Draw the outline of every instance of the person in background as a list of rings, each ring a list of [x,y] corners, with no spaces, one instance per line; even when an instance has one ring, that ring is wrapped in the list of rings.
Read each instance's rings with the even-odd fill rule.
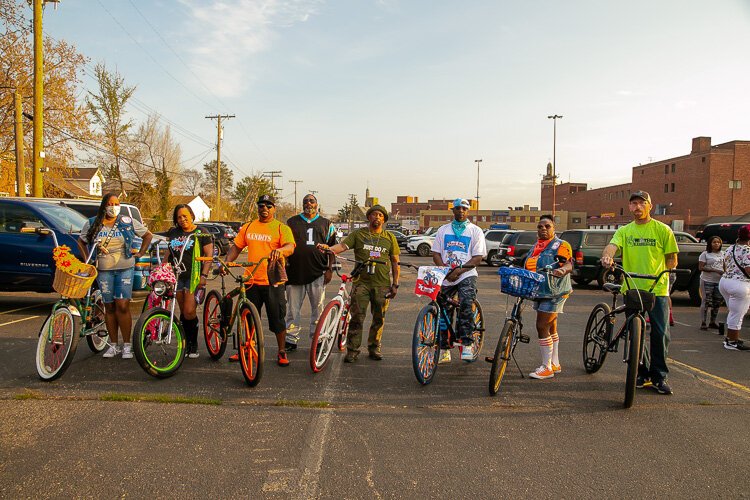
[[[698,267],[701,272],[700,278],[700,282],[702,301],[700,309],[701,319],[700,330],[706,330],[710,328],[718,330],[719,327],[716,321],[719,310],[723,302],[723,298],[719,290],[719,283],[724,271],[724,253],[722,250],[722,239],[716,235],[707,240],[706,249],[699,257],[699,262]],[[710,316],[707,317],[710,310]]]
[[[130,305],[136,260],[146,253],[153,236],[144,225],[128,216],[120,215],[120,202],[117,196],[112,193],[108,193],[103,196],[97,215],[88,220],[83,226],[78,244],[81,255],[88,255],[88,247],[95,244],[98,248],[96,265],[98,272],[97,279],[105,307],[105,319],[111,344],[102,357],[111,358],[121,353],[125,360],[133,357],[131,338],[132,320]],[[123,344],[121,348],[118,343],[120,331],[122,335]]]
[[[203,233],[193,237],[199,231],[194,222],[195,216],[191,207],[186,204],[178,204],[173,211],[173,222],[174,226],[167,231],[169,254],[169,260],[177,276],[176,293],[176,298],[180,308],[180,320],[185,330],[187,342],[187,357],[196,359],[199,355],[197,349],[198,326],[196,292],[205,288],[212,262],[200,262],[194,259],[199,256],[213,256],[213,239],[211,235]],[[184,251],[181,262],[180,257],[184,246]]]
[[[750,306],[750,224],[739,228],[737,241],[725,251],[724,258],[725,271],[719,282],[719,289],[727,304],[728,312],[726,324],[727,332],[724,342],[724,347],[729,350],[746,351],[750,349],[739,337],[743,319]]]

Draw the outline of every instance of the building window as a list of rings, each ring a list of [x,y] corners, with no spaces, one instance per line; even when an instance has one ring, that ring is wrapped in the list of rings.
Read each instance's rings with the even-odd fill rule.
[[[675,183],[671,183],[671,192],[675,192]]]
[[[620,216],[622,216],[624,211],[624,209],[622,208],[620,208]]]
[[[668,191],[669,185],[665,183],[664,186],[664,192],[667,193]]]
[[[704,155],[702,158],[702,163],[705,163],[706,159],[706,158]]]
[[[642,170],[640,172],[642,176],[644,174],[644,170]]]
[[[729,183],[729,189],[741,189],[742,185],[742,181],[740,180],[730,180]]]
[[[675,163],[672,163],[671,166],[671,173],[675,173],[676,166]]]
[[[665,165],[665,174],[668,174],[669,172],[669,165]]]

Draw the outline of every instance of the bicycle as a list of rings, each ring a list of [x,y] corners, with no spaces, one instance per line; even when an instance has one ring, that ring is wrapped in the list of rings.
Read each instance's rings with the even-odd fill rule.
[[[441,349],[452,349],[458,341],[456,330],[451,319],[453,312],[461,305],[454,296],[447,296],[441,289],[435,297],[420,310],[415,323],[412,342],[412,362],[415,375],[420,385],[428,385],[432,380],[436,372]],[[480,302],[475,298],[472,305],[473,321],[473,344],[472,362],[478,358],[483,346],[485,326],[484,318]],[[427,293],[419,293],[431,297],[430,293],[434,291],[432,287],[438,287],[440,280],[435,276],[428,272],[425,279],[428,290],[420,290]],[[470,268],[475,266],[464,266],[464,268]],[[441,331],[443,324],[446,329]]]
[[[621,339],[626,343],[623,352],[623,362],[627,364],[625,394],[623,404],[624,408],[629,408],[633,405],[639,363],[642,357],[645,319],[644,314],[652,309],[655,303],[654,288],[665,273],[676,274],[689,271],[673,269],[667,269],[656,275],[628,273],[619,265],[614,265],[616,271],[621,271],[629,289],[623,295],[621,291],[622,284],[612,283],[604,283],[603,289],[613,294],[612,307],[604,302],[595,305],[588,319],[583,342],[583,360],[585,371],[590,374],[597,372],[603,364],[608,352],[617,352]],[[641,290],[631,287],[633,278],[654,280],[649,290]],[[625,321],[615,336],[613,335],[616,316],[625,313]],[[624,296],[624,304],[616,306],[619,294]]]
[[[52,310],[40,330],[35,358],[38,376],[45,381],[52,381],[60,377],[68,368],[74,357],[80,338],[85,337],[92,352],[100,353],[107,347],[109,339],[105,319],[105,311],[101,291],[93,286],[97,275],[96,268],[89,264],[97,248],[94,244],[78,276],[64,271],[60,266],[56,266],[53,288],[63,296],[53,305]],[[21,232],[38,234],[42,236],[52,236],[56,252],[70,251],[68,247],[61,247],[53,230],[46,228],[22,228]],[[68,263],[78,260],[71,255]]]
[[[149,283],[152,289],[153,301],[147,299],[143,310],[136,323],[133,333],[133,348],[136,360],[143,370],[150,375],[157,378],[168,378],[175,374],[184,360],[186,344],[184,330],[180,321],[175,317],[177,277],[170,264],[166,263],[158,268],[157,272],[149,276]],[[188,236],[175,265],[178,276],[184,268],[182,264],[188,242],[192,237],[197,245],[197,232]],[[161,256],[157,258],[161,263]],[[157,256],[159,251],[157,246]]]
[[[352,298],[351,294],[352,282],[368,265],[381,263],[385,262],[370,260],[363,262],[336,256],[337,259],[349,261],[355,264],[352,272],[348,275],[340,273],[341,265],[337,260],[332,266],[336,273],[342,281],[336,296],[327,303],[318,319],[315,331],[312,337],[309,358],[311,368],[314,373],[318,373],[324,369],[335,344],[339,351],[343,351],[346,346]]]
[[[249,279],[264,261],[269,261],[268,257],[264,257],[255,263],[251,262],[243,263],[227,262],[217,257],[200,257],[198,261],[212,261],[219,264],[223,270],[214,270],[221,276],[221,293],[215,290],[208,291],[205,298],[203,316],[204,337],[209,355],[212,360],[219,360],[225,352],[229,332],[233,330],[236,322],[237,327],[233,334],[233,348],[238,351],[241,369],[247,384],[252,387],[256,386],[261,380],[264,362],[264,343],[262,327],[257,309],[246,296],[246,286],[253,286],[244,275],[244,269],[251,269]],[[238,286],[226,293],[224,269],[237,282]],[[243,274],[235,275],[229,269],[235,267],[243,267]],[[239,297],[236,303],[232,299]]]
[[[164,287],[166,283],[176,284],[177,279],[171,264],[162,262],[161,255],[158,242],[152,245],[149,254],[153,253],[155,248],[155,255],[157,262],[156,267],[150,269],[147,283],[151,290],[145,300],[142,309],[141,314],[154,307],[160,307],[166,309],[170,308],[170,298],[165,295]]]
[[[501,292],[516,298],[508,317],[506,305],[506,318],[492,358],[485,359],[492,363],[489,381],[489,394],[494,397],[499,391],[509,361],[512,357],[523,379],[523,373],[515,358],[514,353],[518,343],[530,343],[530,336],[523,334],[523,327],[522,314],[525,301],[535,298],[538,288],[545,279],[545,275],[553,269],[549,266],[537,272],[515,267],[501,267],[498,273],[501,279]]]

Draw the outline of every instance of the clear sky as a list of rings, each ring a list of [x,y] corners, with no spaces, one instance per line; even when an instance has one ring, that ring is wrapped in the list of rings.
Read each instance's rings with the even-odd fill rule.
[[[748,86],[750,79],[750,0],[635,0],[624,2],[593,0],[456,1],[424,0],[147,0],[64,0],[57,9],[45,8],[45,33],[72,42],[92,60],[115,68],[137,89],[130,116],[141,121],[144,111],[154,110],[176,125],[186,167],[197,167],[214,157],[215,122],[203,117],[219,113],[238,116],[225,122],[223,149],[237,180],[251,172],[282,170],[285,199],[293,201],[291,178],[303,180],[297,191],[317,190],[322,207],[333,212],[354,192],[362,202],[368,182],[373,195],[389,205],[401,193],[427,198],[475,197],[476,159],[480,159],[480,205],[484,209],[539,203],[539,183],[552,154],[553,124],[547,115],[564,115],[557,125],[557,171],[562,181],[587,182],[592,188],[630,181],[632,166],[689,153],[693,136],[711,136],[714,144],[750,137]],[[87,75],[83,86],[94,89],[94,81]]]

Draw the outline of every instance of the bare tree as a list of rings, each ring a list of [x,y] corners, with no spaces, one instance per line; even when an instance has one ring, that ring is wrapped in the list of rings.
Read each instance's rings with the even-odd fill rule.
[[[204,179],[204,175],[200,171],[193,169],[184,169],[176,183],[176,190],[183,194],[191,196],[198,196],[202,191],[202,187]]]

